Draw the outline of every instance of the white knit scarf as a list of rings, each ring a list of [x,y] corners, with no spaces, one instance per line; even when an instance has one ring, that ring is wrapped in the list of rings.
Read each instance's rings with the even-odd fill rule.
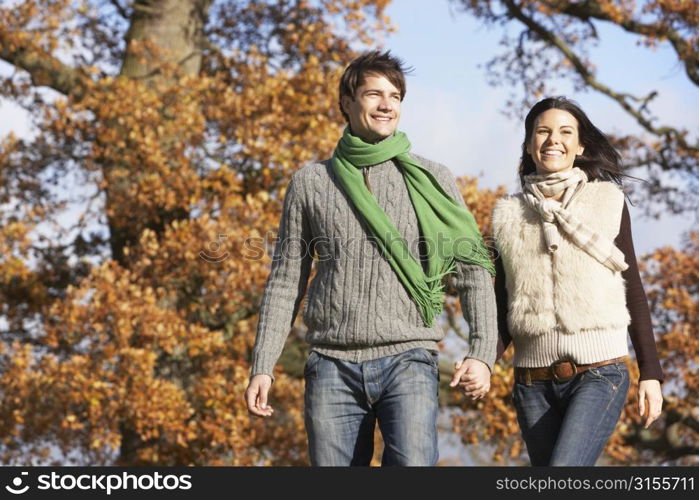
[[[552,253],[556,251],[559,245],[562,232],[567,235],[574,244],[611,270],[616,271],[624,271],[629,267],[625,262],[623,253],[617,248],[612,241],[587,227],[581,222],[567,209],[571,203],[583,189],[588,180],[585,172],[575,167],[569,170],[542,175],[530,174],[525,176],[524,197],[528,205],[539,214],[542,220],[545,241],[548,251]],[[563,196],[560,201],[551,199],[562,192]]]

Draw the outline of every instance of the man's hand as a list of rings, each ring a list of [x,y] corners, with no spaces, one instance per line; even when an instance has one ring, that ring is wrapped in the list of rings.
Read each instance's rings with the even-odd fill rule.
[[[261,417],[270,417],[274,411],[272,407],[266,404],[269,390],[272,384],[272,379],[269,375],[259,374],[251,378],[247,389],[245,393],[245,398],[247,405],[248,411],[253,415]]]
[[[456,370],[450,383],[450,387],[456,387],[458,384],[463,390],[465,395],[469,397],[473,400],[477,400],[483,398],[490,388],[490,371],[487,365],[481,361],[473,358],[467,358],[462,361],[455,363]]]
[[[663,399],[659,381],[654,379],[650,380],[644,380],[639,383],[638,406],[639,414],[643,419],[646,408],[646,401],[648,412],[644,424],[644,428],[648,428],[660,415],[662,407]]]

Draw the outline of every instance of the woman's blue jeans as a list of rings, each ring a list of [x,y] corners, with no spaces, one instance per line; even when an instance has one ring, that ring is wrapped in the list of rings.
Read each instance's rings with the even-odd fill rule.
[[[373,454],[375,424],[378,420],[384,443],[382,465],[431,466],[437,463],[438,457],[436,421],[438,405],[438,354],[419,347],[396,355],[358,363],[339,360],[312,352],[305,366],[305,419],[311,464],[315,466],[369,466]]]
[[[616,363],[589,369],[565,382],[545,381],[532,381],[530,387],[523,383],[515,382],[513,397],[519,424],[532,465],[573,466],[593,466],[597,460],[614,429],[625,403],[629,387],[629,375],[624,363]]]

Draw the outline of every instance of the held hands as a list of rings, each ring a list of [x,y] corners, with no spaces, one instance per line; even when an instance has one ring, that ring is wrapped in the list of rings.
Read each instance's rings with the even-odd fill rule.
[[[638,405],[639,415],[643,418],[646,411],[646,402],[647,404],[647,414],[645,418],[644,427],[646,430],[659,416],[662,409],[663,398],[659,381],[654,380],[644,380],[639,383]]]
[[[250,414],[260,417],[270,417],[274,411],[272,407],[266,404],[269,390],[272,384],[272,379],[269,375],[259,374],[251,377],[247,390],[245,393],[245,398],[248,410]]]
[[[450,387],[460,386],[464,392],[464,394],[473,400],[477,400],[483,398],[490,388],[490,378],[491,374],[487,365],[481,361],[473,358],[467,358],[454,364],[456,370],[450,383]]]

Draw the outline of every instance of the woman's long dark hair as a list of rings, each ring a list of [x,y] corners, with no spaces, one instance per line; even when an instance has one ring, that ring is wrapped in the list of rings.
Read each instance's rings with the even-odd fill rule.
[[[630,177],[622,172],[621,157],[605,135],[596,127],[592,123],[576,102],[561,96],[541,100],[532,107],[525,119],[525,137],[522,146],[522,155],[519,170],[520,181],[524,187],[524,176],[536,172],[536,167],[531,155],[527,151],[527,145],[531,139],[536,120],[541,113],[551,109],[558,109],[569,112],[578,121],[579,141],[584,147],[583,154],[576,157],[574,165],[587,173],[589,180],[602,180],[614,182],[621,186],[623,178]]]

